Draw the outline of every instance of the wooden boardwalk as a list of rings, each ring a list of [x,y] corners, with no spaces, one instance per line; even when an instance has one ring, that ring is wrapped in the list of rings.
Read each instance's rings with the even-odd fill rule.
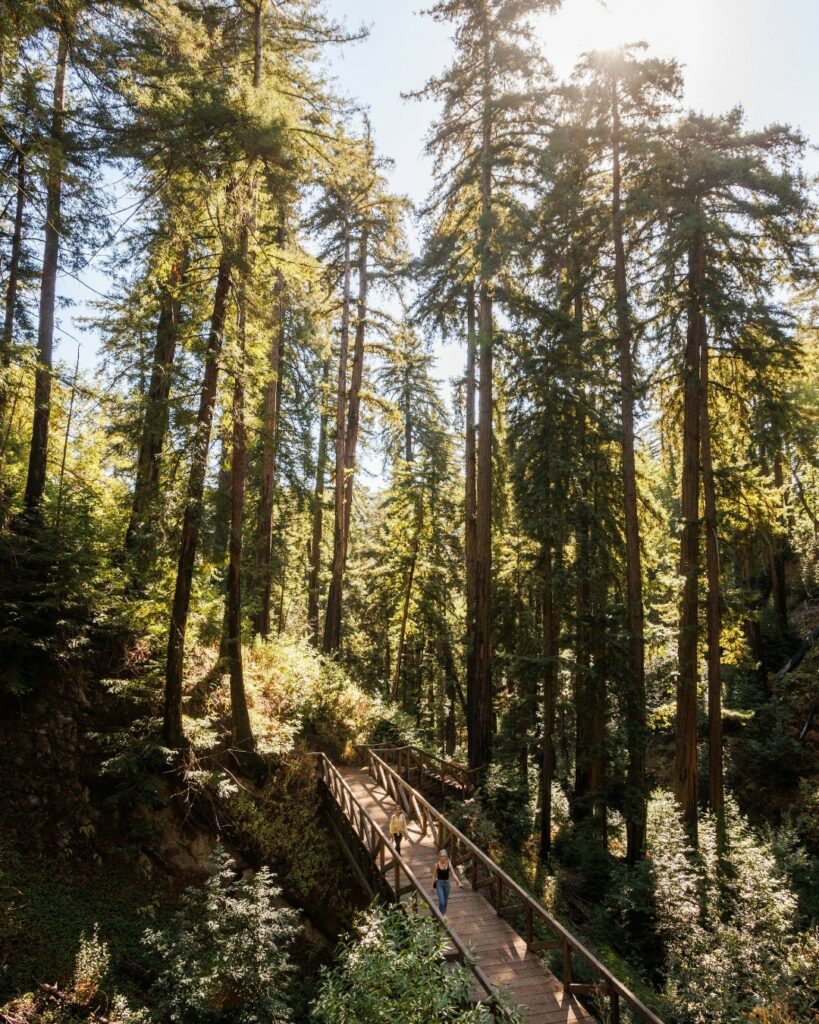
[[[525,942],[496,912],[481,894],[472,890],[467,879],[463,879],[463,889],[452,883],[447,919],[453,931],[469,949],[474,959],[492,983],[507,992],[512,1003],[518,1004],[528,1024],[570,1024],[575,1021],[593,1024],[593,1019],[574,997],[565,992],[561,984],[537,955],[529,951]],[[363,768],[339,767],[340,771],[355,796],[383,830],[387,832],[393,802]],[[410,841],[402,845],[402,855],[420,881],[432,887],[432,871],[437,852],[432,834],[422,836],[419,829],[409,822]]]

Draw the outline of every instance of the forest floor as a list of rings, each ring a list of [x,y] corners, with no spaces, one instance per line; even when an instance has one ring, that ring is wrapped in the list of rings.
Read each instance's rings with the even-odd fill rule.
[[[36,693],[4,707],[0,720],[0,822],[0,1003],[45,984],[65,985],[71,977],[80,945],[98,930],[110,949],[113,986],[125,995],[146,985],[141,962],[141,939],[147,927],[157,927],[174,911],[186,886],[201,885],[210,873],[209,860],[218,841],[227,847],[239,869],[251,871],[265,863],[282,877],[285,898],[299,913],[301,924],[294,960],[314,975],[318,963],[328,963],[339,932],[350,925],[353,913],[366,903],[355,887],[324,862],[340,859],[329,834],[316,819],[316,804],[298,789],[286,793],[294,772],[272,769],[264,787],[226,772],[201,770],[195,759],[184,772],[167,766],[132,694],[116,694],[106,682],[85,673],[58,671]],[[331,880],[333,895],[287,885],[288,865],[273,842],[269,850],[252,826],[257,819],[264,825],[265,805],[273,800],[301,803],[304,829],[312,841],[313,872]],[[190,692],[207,689],[206,680],[214,681],[210,651],[197,652]],[[211,741],[214,731],[201,706],[202,723]],[[238,790],[243,800],[238,809],[231,805]],[[219,785],[228,785],[228,796],[220,796]],[[298,813],[289,816],[298,825]]]

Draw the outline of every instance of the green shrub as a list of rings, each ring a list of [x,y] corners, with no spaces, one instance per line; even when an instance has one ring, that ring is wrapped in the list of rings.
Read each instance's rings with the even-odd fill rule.
[[[523,784],[517,766],[491,764],[481,789],[482,801],[487,814],[495,824],[501,840],[517,851],[533,833],[535,809],[532,794],[537,792],[537,787]]]
[[[267,777],[261,797],[251,797],[240,791],[234,798],[232,806],[239,822],[256,848],[261,859],[273,864],[288,894],[313,911],[321,909],[325,916],[342,917],[346,928],[351,917],[346,912],[347,894],[345,884],[349,869],[321,816],[313,757],[294,755],[283,762]]]
[[[428,1024],[489,1024],[491,1017],[485,1008],[468,1006],[471,974],[466,967],[450,968],[443,957],[447,939],[431,919],[405,913],[399,909],[383,909],[376,906],[359,917],[354,935],[341,944],[335,967],[323,971],[319,994],[313,1006],[312,1020],[317,1024]]]
[[[693,852],[672,795],[657,791],[649,803],[647,860],[632,870],[620,869],[608,899],[609,914],[624,946],[638,949],[664,988],[677,1020],[689,1024],[727,1024],[747,1016],[756,1006],[775,1002],[790,984],[789,968],[796,903],[769,843],[755,834],[730,799],[726,802],[724,846],[720,843],[717,822],[708,815],[700,821],[698,852]]]
[[[146,931],[143,943],[159,964],[154,990],[157,1013],[162,1020],[187,1024],[289,1024],[292,1020],[287,994],[292,970],[288,951],[295,935],[294,912],[280,905],[280,891],[268,869],[263,868],[250,880],[237,876],[225,851],[217,846],[213,858],[214,873],[204,888],[192,887],[185,891],[181,907],[164,928]]]
[[[348,760],[354,757],[356,744],[383,739],[413,739],[414,731],[409,717],[376,695],[367,692],[351,680],[342,666],[335,661],[322,658],[307,644],[281,639],[255,643],[248,653],[246,668],[246,682],[254,730],[261,751],[282,757],[292,752],[299,740],[310,749],[322,750],[335,760]]]
[[[575,876],[576,882],[584,898],[594,901],[601,899],[609,888],[613,868],[615,863],[602,839],[599,829],[593,821],[587,819],[579,822],[567,824],[558,831],[554,846],[555,852],[562,864],[571,869]]]

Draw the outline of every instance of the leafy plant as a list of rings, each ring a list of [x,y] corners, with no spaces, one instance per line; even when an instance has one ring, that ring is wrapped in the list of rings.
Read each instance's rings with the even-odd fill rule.
[[[313,1006],[312,1021],[318,1024],[426,1024],[433,1020],[438,1024],[487,1024],[492,1019],[486,1007],[469,1007],[470,973],[466,967],[449,968],[444,958],[445,936],[431,919],[405,913],[401,910],[373,907],[358,918],[354,934],[341,944],[335,967],[324,971],[319,994]]]
[[[268,869],[263,868],[250,879],[238,875],[226,851],[218,846],[213,854],[213,874],[204,888],[190,887],[184,893],[181,908],[162,929],[148,930],[142,942],[158,961],[158,973],[154,988],[158,1015],[163,1020],[193,1024],[258,1024],[288,1024],[292,1019],[287,993],[292,973],[289,951],[296,932],[295,913],[281,904],[280,891]]]

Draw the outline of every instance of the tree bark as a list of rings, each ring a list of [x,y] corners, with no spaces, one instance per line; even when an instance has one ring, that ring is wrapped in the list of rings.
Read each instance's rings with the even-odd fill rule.
[[[467,335],[465,437],[465,556],[466,590],[465,684],[467,704],[467,722],[472,723],[474,718],[476,651],[476,438],[475,404],[476,396],[476,347],[475,292],[474,281],[468,281],[466,295]]]
[[[65,112],[65,83],[68,61],[68,45],[65,33],[60,31],[54,79],[52,115],[50,134],[52,142],[47,171],[47,189],[43,260],[41,279],[33,422],[24,505],[26,516],[31,519],[40,519],[45,488],[49,432],[56,294],[61,224],[61,208],[64,154],[62,148]]]
[[[590,817],[593,810],[593,765],[595,757],[595,687],[591,669],[589,631],[591,562],[590,557],[590,522],[588,472],[584,467],[580,472],[577,520],[575,535],[575,645],[575,671],[574,688],[576,731],[575,754],[575,781],[572,808],[574,819],[580,821]],[[585,400],[585,394],[576,409],[577,448],[581,459],[586,459],[587,430]],[[578,282],[574,279],[574,325],[581,339],[583,330],[583,297],[579,290]]]
[[[216,398],[219,362],[223,341],[227,301],[231,285],[231,265],[228,256],[223,252],[219,263],[200,400],[187,491],[167,653],[163,736],[169,747],[179,748],[184,742],[182,719],[182,690],[185,636],[189,609],[194,565],[203,512],[203,498],[213,415]]]
[[[704,526],[706,535],[708,719],[709,749],[709,802],[712,812],[721,820],[724,806],[722,740],[721,617],[720,561],[717,529],[718,525],[711,445],[709,387],[709,347],[707,337],[703,337],[700,358],[700,436],[704,517]]]
[[[772,591],[777,628],[780,636],[784,637],[788,631],[787,591],[785,571],[786,559],[786,533],[778,529],[773,539],[771,561]],[[780,443],[777,439],[773,462],[774,472],[774,483],[784,502],[784,478]]]
[[[407,626],[419,545],[420,525],[416,533],[410,563],[409,572],[405,594],[396,660],[395,672],[392,685],[391,694],[393,700],[397,699],[399,683],[401,675]]]
[[[697,843],[697,734],[699,527],[700,436],[699,425],[700,355],[705,334],[704,298],[705,260],[703,228],[698,225],[694,230],[688,258],[688,322],[683,368],[684,412],[680,516],[682,521],[679,572],[683,588],[680,609],[674,779],[674,790],[692,841]]]
[[[161,461],[169,419],[168,399],[178,337],[181,305],[180,289],[184,287],[187,273],[188,254],[186,246],[179,259],[173,264],[168,281],[163,289],[160,301],[160,312],[157,324],[151,376],[146,397],[131,514],[125,537],[125,550],[131,552],[148,545],[150,538],[142,535],[147,525],[146,518],[158,495]]]
[[[336,405],[335,468],[335,499],[333,555],[331,575],[325,618],[323,649],[325,654],[337,653],[340,644],[341,592],[345,553],[344,544],[345,513],[344,509],[345,487],[344,475],[345,465],[345,422],[347,383],[347,369],[349,338],[351,268],[351,251],[348,223],[345,230],[342,309]]]
[[[552,785],[554,778],[555,754],[554,736],[557,695],[560,617],[553,578],[553,560],[551,547],[548,541],[544,544],[542,559],[543,573],[543,648],[545,663],[543,681],[543,695],[541,767],[541,821],[539,851],[540,860],[549,864],[551,852],[552,806]]]
[[[246,304],[243,284],[238,304],[237,354],[232,405],[231,482],[230,486],[231,506],[226,618],[226,641],[225,646],[230,675],[232,745],[234,749],[251,750],[254,746],[244,683],[241,627],[242,611],[241,583],[242,539],[244,512],[246,469],[246,435],[244,401],[244,384],[246,337]]]
[[[0,339],[0,430],[5,423],[9,389],[9,378],[14,332],[14,321],[17,301],[25,206],[26,168],[25,154],[21,149],[16,156],[17,165],[15,213],[9,257],[8,278],[6,289],[3,330]]]
[[[480,381],[477,462],[475,586],[476,590],[475,641],[475,692],[469,734],[469,767],[483,773],[491,760],[494,717],[492,670],[492,601],[491,558],[493,396],[493,323],[491,229],[492,205],[492,92],[489,14],[485,4],[483,8],[484,30],[482,68],[481,212],[479,232],[479,259],[480,265],[478,342]]]
[[[272,334],[268,357],[268,374],[265,387],[262,426],[262,472],[257,527],[257,568],[259,608],[254,621],[255,632],[266,638],[270,635],[271,625],[272,559],[278,416],[280,395],[280,371],[285,325],[285,283],[283,274],[278,270],[274,287],[274,301],[276,308],[276,326]],[[280,223],[278,235],[279,246],[283,248],[285,241],[285,227]]]
[[[628,675],[626,698],[626,724],[628,751],[625,809],[627,835],[627,862],[633,864],[644,855],[647,805],[645,776],[646,714],[644,651],[644,617],[641,554],[634,435],[634,411],[633,334],[626,266],[621,190],[621,130],[619,110],[618,81],[614,77],[611,88],[612,134],[611,141],[613,167],[612,190],[612,222],[615,263],[614,271],[616,315],[619,347],[622,473],[626,550],[626,626],[629,648]]]
[[[321,560],[321,550],[323,531],[323,502],[327,456],[327,414],[324,402],[324,386],[322,392],[322,404],[320,417],[315,486],[312,515],[312,529],[309,553],[310,561],[310,569],[308,585],[308,621],[311,642],[314,647],[319,647],[319,595]],[[323,374],[323,386],[329,380],[329,358],[325,363]]]
[[[365,339],[367,308],[368,277],[367,268],[369,238],[366,226],[362,231],[359,248],[358,263],[359,292],[357,302],[357,313],[345,440],[345,487],[344,510],[344,568],[347,559],[354,485],[357,446],[359,434],[361,394],[365,355]]]

